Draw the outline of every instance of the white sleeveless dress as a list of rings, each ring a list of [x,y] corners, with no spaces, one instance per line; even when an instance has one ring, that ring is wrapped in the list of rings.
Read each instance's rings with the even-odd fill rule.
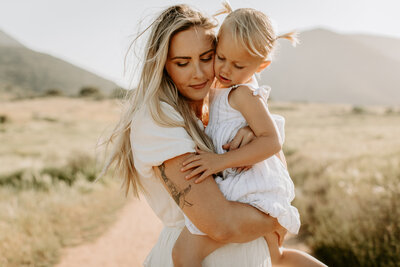
[[[285,166],[279,158],[275,155],[267,159],[252,166],[249,170],[238,173],[233,169],[228,169],[223,172],[223,177],[217,177],[216,181],[221,191],[228,200],[241,202],[249,204],[268,214],[273,217],[277,218],[279,223],[291,233],[297,234],[300,227],[300,220],[297,208],[291,205],[295,195],[294,190],[294,185]],[[241,85],[236,85],[229,88],[223,88],[213,89],[210,96],[210,117],[208,126],[206,128],[206,133],[212,140],[217,153],[220,154],[227,152],[221,147],[232,140],[239,130],[248,124],[240,112],[232,108],[228,101],[228,96],[230,91]],[[270,93],[270,88],[266,86],[256,87],[250,84],[244,84],[253,89],[253,95],[262,97],[266,104]],[[285,121],[282,116],[273,114],[272,116],[278,130],[279,135],[283,143],[285,135],[284,132],[284,125]],[[187,217],[185,223],[189,231],[193,234],[204,235],[196,226],[192,224]]]
[[[157,124],[152,118],[148,109],[144,106],[132,119],[130,139],[135,166],[138,172],[139,178],[146,192],[144,195],[149,205],[165,226],[160,234],[157,242],[147,257],[143,264],[146,267],[173,267],[172,257],[171,255],[174,244],[185,224],[183,213],[164,187],[160,180],[155,174],[152,167],[161,165],[164,161],[189,152],[195,152],[195,143],[183,127],[164,127]],[[271,267],[271,263],[268,246],[264,238],[262,237],[247,243],[230,243],[218,249],[205,258],[203,262],[203,267]],[[168,115],[177,120],[183,120],[179,113],[167,104],[162,103],[162,109]]]

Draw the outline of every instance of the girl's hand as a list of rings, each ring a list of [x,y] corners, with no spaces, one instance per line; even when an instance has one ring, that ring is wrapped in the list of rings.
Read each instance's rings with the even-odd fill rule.
[[[223,149],[228,151],[237,149],[249,143],[255,139],[256,137],[254,133],[249,126],[246,126],[238,130],[237,134],[235,136],[232,141],[222,146]]]
[[[254,133],[249,126],[242,127],[244,128],[239,129],[232,141],[222,146],[222,148],[228,151],[237,149],[249,143],[255,139],[256,137]],[[239,172],[248,170],[252,167],[250,166],[243,166],[245,167],[240,167],[236,169]]]
[[[199,183],[209,176],[224,170],[225,168],[224,156],[219,154],[206,152],[199,150],[197,147],[196,150],[197,154],[192,156],[182,163],[183,167],[180,171],[184,172],[190,169],[194,169],[184,178],[188,180],[201,173],[202,173],[200,177],[195,180],[195,183]]]

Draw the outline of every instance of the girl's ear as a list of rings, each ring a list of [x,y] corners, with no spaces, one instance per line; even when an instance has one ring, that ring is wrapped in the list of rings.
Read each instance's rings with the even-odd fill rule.
[[[269,60],[265,60],[267,61],[263,61],[260,65],[256,71],[258,73],[262,71],[266,68],[271,64],[271,61]]]

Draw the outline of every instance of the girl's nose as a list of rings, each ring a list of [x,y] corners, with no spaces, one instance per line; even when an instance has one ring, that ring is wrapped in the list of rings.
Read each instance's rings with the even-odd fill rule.
[[[230,71],[229,66],[226,65],[228,64],[223,63],[221,67],[221,72],[224,74],[231,74],[229,73]]]

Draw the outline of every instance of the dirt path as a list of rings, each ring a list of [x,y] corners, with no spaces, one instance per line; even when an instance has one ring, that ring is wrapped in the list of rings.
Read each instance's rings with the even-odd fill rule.
[[[93,242],[70,248],[64,250],[61,263],[56,267],[79,267],[83,266],[88,267],[129,267],[133,267],[140,266],[151,249],[156,242],[162,227],[160,220],[156,217],[144,199],[140,201],[136,200],[130,200],[121,211],[117,220],[105,233]],[[308,248],[289,235],[285,243],[287,247],[300,249],[308,252]]]
[[[116,267],[133,267],[140,266],[152,247],[156,242],[162,227],[160,220],[154,214],[144,199],[140,201],[136,200],[130,200],[121,211],[117,220],[105,233],[93,242],[70,248],[64,249],[61,263],[56,267],[79,267],[83,266],[88,267]]]

